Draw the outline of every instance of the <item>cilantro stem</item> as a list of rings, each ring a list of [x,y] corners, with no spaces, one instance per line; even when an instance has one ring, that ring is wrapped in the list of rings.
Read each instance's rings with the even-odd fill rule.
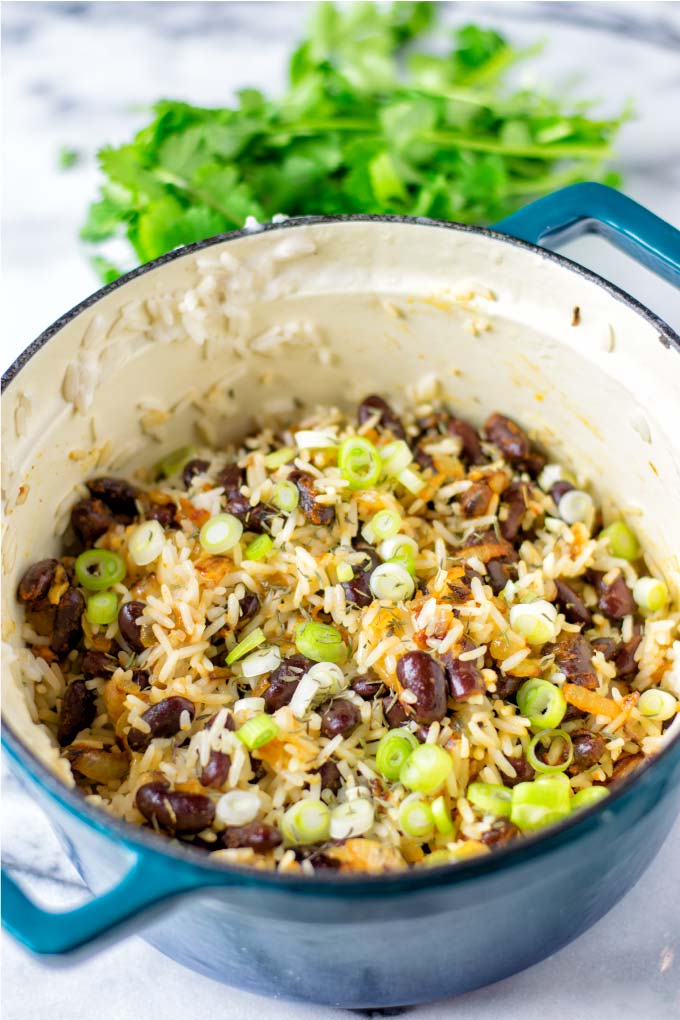
[[[557,143],[546,145],[514,145],[491,138],[475,138],[468,136],[435,131],[429,131],[419,134],[419,138],[445,147],[466,149],[472,151],[492,153],[525,158],[535,158],[549,161],[570,158],[603,158],[610,154],[610,146],[606,143],[598,145],[590,145],[578,143]]]

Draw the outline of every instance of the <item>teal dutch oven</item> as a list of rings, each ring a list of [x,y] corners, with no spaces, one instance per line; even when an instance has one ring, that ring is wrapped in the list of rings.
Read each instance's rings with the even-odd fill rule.
[[[423,378],[436,376],[460,413],[478,421],[496,407],[516,418],[584,472],[600,496],[637,509],[637,528],[650,558],[680,597],[680,337],[628,294],[539,244],[594,230],[676,285],[680,285],[680,233],[631,200],[599,185],[585,183],[542,199],[489,230],[429,220],[371,216],[290,220],[193,244],[147,264],[93,295],[49,327],[10,368],[3,379],[4,497],[4,744],[9,765],[46,812],[93,898],[73,911],[50,912],[35,904],[6,872],[2,878],[2,919],[13,936],[36,954],[73,960],[135,930],[166,955],[217,980],[265,995],[349,1007],[401,1006],[461,993],[510,975],[554,953],[594,923],[632,887],[656,854],[680,809],[680,736],[677,723],[666,734],[665,746],[604,802],[550,830],[487,856],[437,868],[381,875],[282,874],[211,863],[209,857],[111,817],[78,793],[49,736],[29,714],[21,661],[16,583],[27,564],[58,549],[62,518],[77,486],[98,466],[122,470],[158,456],[137,410],[149,399],[171,409],[164,436],[169,447],[181,445],[197,422],[219,441],[241,432],[254,407],[264,413],[290,400],[343,404],[373,390],[396,394]],[[680,695],[680,654],[675,667]]]

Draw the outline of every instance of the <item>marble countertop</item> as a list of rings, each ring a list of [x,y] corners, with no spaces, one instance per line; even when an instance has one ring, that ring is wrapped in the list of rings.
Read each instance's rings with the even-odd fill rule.
[[[76,236],[87,202],[96,192],[97,174],[93,153],[98,143],[123,141],[144,119],[143,107],[163,95],[209,104],[224,102],[235,87],[251,84],[274,90],[283,82],[286,55],[312,5],[305,3],[7,3],[3,4],[4,203],[2,237],[5,328],[0,351],[3,368],[50,322],[98,286]],[[652,3],[483,3],[446,5],[449,22],[476,19],[507,30],[519,42],[550,39],[537,65],[541,77],[558,83],[576,70],[583,76],[587,95],[601,95],[605,113],[616,110],[626,96],[634,99],[638,115],[622,132],[618,154],[628,193],[680,226],[680,133],[672,129],[680,99],[680,4]],[[547,1015],[599,1016],[603,1020],[664,1020],[680,1013],[680,822],[648,872],[617,907],[571,946],[520,975],[457,999],[407,1011],[412,1020],[542,1020]],[[135,936],[72,969],[49,969],[3,934],[3,1009],[6,1020],[90,1019],[94,1011],[103,1020],[174,1016],[189,990],[202,1015],[234,1020],[257,1014],[263,1020],[331,1020],[343,1011],[277,1003],[228,989],[179,967]],[[3,789],[3,856],[37,896],[56,907],[73,904],[87,895],[40,811],[8,774]],[[592,237],[571,244],[566,253],[625,287],[680,330],[680,301],[672,289]],[[69,174],[57,170],[57,154],[63,145],[82,151],[83,159]]]

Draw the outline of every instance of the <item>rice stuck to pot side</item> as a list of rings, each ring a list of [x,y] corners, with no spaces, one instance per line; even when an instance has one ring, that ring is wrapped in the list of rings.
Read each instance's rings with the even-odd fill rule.
[[[606,797],[610,787],[659,750],[677,713],[680,690],[679,615],[662,580],[650,576],[634,534],[622,519],[604,528],[593,499],[559,465],[547,464],[518,425],[499,414],[490,415],[481,434],[443,405],[420,404],[400,417],[381,397],[370,396],[360,405],[357,418],[329,408],[251,437],[231,453],[189,449],[172,453],[153,471],[132,479],[96,478],[87,483],[90,494],[74,505],[64,556],[35,563],[22,578],[18,595],[26,610],[22,666],[37,720],[51,731],[87,800],[120,817],[210,853],[213,859],[309,873],[322,869],[375,872],[449,862],[506,846]]]

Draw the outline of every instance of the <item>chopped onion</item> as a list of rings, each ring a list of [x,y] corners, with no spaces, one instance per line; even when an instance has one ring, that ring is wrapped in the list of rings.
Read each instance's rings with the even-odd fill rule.
[[[369,584],[371,592],[376,599],[398,602],[410,599],[415,591],[415,582],[409,571],[399,564],[395,563],[383,563],[374,569],[370,576]]]
[[[241,661],[241,667],[243,676],[249,678],[260,676],[271,672],[279,666],[281,662],[281,652],[277,646],[266,646],[253,652]]]
[[[217,820],[226,826],[240,826],[252,822],[258,815],[260,808],[260,799],[256,793],[242,790],[231,790],[221,796],[217,803],[215,812]]]
[[[144,522],[135,528],[128,541],[128,549],[130,557],[137,566],[144,566],[150,564],[160,556],[165,540],[163,528],[158,521],[153,519]]]
[[[375,814],[373,803],[362,797],[340,804],[330,812],[330,834],[333,839],[346,839],[361,836],[369,830],[374,823]]]

